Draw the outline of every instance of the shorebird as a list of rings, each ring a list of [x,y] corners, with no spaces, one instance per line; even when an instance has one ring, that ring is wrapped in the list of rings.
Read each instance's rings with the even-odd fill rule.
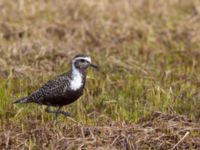
[[[72,59],[71,64],[71,69],[67,72],[54,78],[53,80],[50,80],[40,88],[28,96],[25,97],[17,100],[13,103],[36,103],[42,105],[47,105],[45,111],[49,113],[55,113],[56,115],[56,120],[58,115],[58,114],[62,114],[66,116],[67,116],[71,115],[67,112],[61,111],[61,108],[65,105],[67,105],[75,101],[83,94],[83,90],[85,86],[86,76],[86,71],[88,67],[98,68],[96,64],[92,64],[91,59],[89,56],[83,55],[77,55]],[[50,105],[51,106],[57,107],[57,110],[54,111],[49,109]]]

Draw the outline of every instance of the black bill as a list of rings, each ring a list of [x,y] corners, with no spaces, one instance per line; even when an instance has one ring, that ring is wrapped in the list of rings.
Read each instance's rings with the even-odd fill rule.
[[[98,66],[94,64],[90,64],[90,66],[96,69],[100,68]]]

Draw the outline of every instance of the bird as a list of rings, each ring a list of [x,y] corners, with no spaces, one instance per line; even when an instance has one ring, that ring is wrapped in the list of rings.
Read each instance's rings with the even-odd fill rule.
[[[71,62],[71,66],[69,71],[55,77],[54,79],[50,80],[34,92],[25,97],[19,99],[14,102],[14,104],[20,103],[35,103],[41,105],[46,105],[45,111],[49,113],[55,113],[56,115],[56,121],[57,119],[57,115],[62,114],[65,116],[70,116],[69,112],[62,111],[61,108],[66,105],[70,104],[77,100],[82,96],[86,81],[86,75],[87,71],[86,70],[90,67],[92,67],[96,69],[99,68],[96,64],[93,64],[90,57],[86,55],[80,54],[79,54],[74,57],[73,58]],[[54,111],[49,108],[52,106],[58,108]]]

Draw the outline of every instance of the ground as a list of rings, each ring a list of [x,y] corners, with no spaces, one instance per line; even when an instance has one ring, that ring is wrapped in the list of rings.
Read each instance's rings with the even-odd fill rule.
[[[196,0],[170,0],[166,1],[160,0],[128,0],[124,1],[114,0],[109,1],[105,0],[98,1],[92,0],[56,0],[37,1],[25,0],[9,1],[4,0],[0,2],[0,116],[0,149],[7,149],[99,149],[200,149],[200,74],[200,2]],[[86,89],[83,96],[76,102],[63,108],[71,113],[71,117],[60,116],[57,124],[54,116],[46,113],[43,106],[33,104],[21,105],[13,105],[13,101],[34,91],[47,81],[69,69],[71,59],[77,54],[86,54],[92,57],[92,61],[100,66],[99,71],[88,70]]]

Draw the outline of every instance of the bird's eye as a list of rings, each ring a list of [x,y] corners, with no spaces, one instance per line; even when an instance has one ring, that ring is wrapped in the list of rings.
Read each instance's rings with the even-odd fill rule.
[[[80,59],[80,62],[85,62],[85,60],[84,59]]]

